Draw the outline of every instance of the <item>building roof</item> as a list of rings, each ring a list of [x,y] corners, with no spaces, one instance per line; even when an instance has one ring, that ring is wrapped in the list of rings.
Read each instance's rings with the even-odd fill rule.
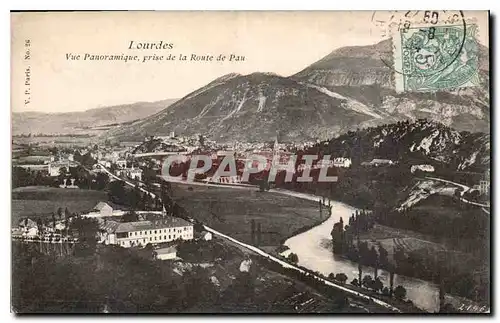
[[[176,246],[168,246],[170,247],[160,248],[155,250],[155,251],[157,255],[168,254],[175,253],[177,251]]]
[[[109,233],[114,233],[120,224],[119,222],[113,221],[103,220],[99,222],[100,229],[105,231]]]
[[[179,227],[192,226],[193,224],[183,219],[169,216],[159,220],[151,221],[122,222],[111,221],[101,222],[101,228],[109,232],[114,232],[118,233],[138,231],[147,230],[168,228]]]
[[[285,251],[290,250],[290,248],[288,246],[284,245],[280,245],[276,250],[276,252],[281,253]]]
[[[51,168],[52,167],[66,167],[70,165],[70,161],[68,160],[64,161],[60,161],[52,162],[49,164]]]
[[[100,212],[103,208],[107,207],[112,208],[110,205],[105,202],[99,202],[94,208],[94,210],[99,210]]]
[[[19,222],[19,226],[22,227],[26,227],[30,228],[33,227],[37,227],[37,223],[35,221],[28,218],[24,218],[26,219],[21,219]]]
[[[386,159],[379,159],[375,158],[370,162],[373,163],[392,163],[392,160]]]

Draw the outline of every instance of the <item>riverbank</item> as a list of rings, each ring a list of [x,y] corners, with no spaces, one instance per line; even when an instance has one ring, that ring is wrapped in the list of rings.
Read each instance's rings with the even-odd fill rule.
[[[209,227],[205,227],[208,231],[237,243],[264,256],[285,267],[304,272],[304,270],[299,267],[306,268],[311,272],[319,272],[321,275],[326,276],[331,273],[344,273],[351,279],[356,278],[358,273],[357,264],[340,259],[334,259],[333,255],[330,248],[325,247],[331,239],[330,232],[334,223],[339,221],[340,217],[347,219],[356,209],[350,206],[340,202],[326,200],[332,205],[332,214],[327,220],[307,231],[297,235],[287,240],[286,245],[291,241],[295,241],[299,237],[305,236],[304,242],[298,241],[299,250],[304,250],[305,253],[296,252],[291,248],[294,253],[298,254],[299,258],[299,266],[294,266],[265,252],[253,246],[249,245],[216,231]],[[432,283],[417,279],[398,275],[396,275],[394,286],[401,285],[405,287],[407,291],[407,298],[411,300],[415,305],[429,312],[435,312],[439,303],[438,296],[438,288]],[[292,196],[312,201],[318,202],[324,198],[315,195],[279,189],[273,189],[269,191]],[[371,296],[367,296],[369,291],[356,292],[350,287],[346,287],[339,285],[318,277],[326,284],[345,291],[352,295],[371,300]],[[388,285],[388,273],[382,270],[378,273],[385,285]],[[190,185],[211,186],[206,184],[198,183],[190,183]],[[385,302],[376,300],[385,306],[390,306]],[[314,234],[319,229],[321,234]],[[307,237],[311,232],[313,232],[312,237]],[[368,266],[365,271],[372,271]],[[475,312],[470,310],[467,312]]]
[[[338,222],[341,218],[348,219],[351,214],[356,211],[356,208],[337,201],[330,201],[332,208],[332,216],[321,224],[307,231],[297,235],[287,240],[284,244],[289,247],[293,253],[297,254],[299,259],[299,265],[321,273],[326,276],[331,273],[343,273],[347,275],[349,281],[358,277],[358,268],[357,264],[342,257],[337,257],[333,255],[330,245],[331,238],[330,233],[334,223]],[[436,284],[420,279],[396,274],[394,280],[394,286],[401,285],[407,289],[407,298],[413,302],[417,307],[429,312],[436,312],[439,308],[439,289]],[[458,298],[451,295],[446,295],[446,301],[458,308],[463,307],[463,298]],[[379,270],[379,277],[385,286],[389,286],[389,273],[384,270]],[[476,304],[473,304],[473,311],[481,312],[487,309]],[[375,270],[370,267],[364,267],[364,273],[371,274]],[[296,196],[306,196],[306,193],[300,193],[290,192]],[[319,199],[319,197],[313,197],[309,196],[308,199],[314,198]],[[465,306],[471,309],[470,304]],[[467,303],[474,303],[470,301]]]

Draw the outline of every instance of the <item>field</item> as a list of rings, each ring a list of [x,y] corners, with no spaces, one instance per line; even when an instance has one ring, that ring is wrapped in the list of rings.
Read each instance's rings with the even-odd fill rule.
[[[26,137],[15,137],[14,139],[17,144],[24,144],[39,145],[39,147],[53,147],[51,146],[68,147],[77,146],[84,147],[95,142],[97,138],[89,135],[88,137],[84,136],[79,137],[77,136],[48,136]]]
[[[19,164],[42,164],[46,161],[50,161],[50,156],[30,155],[32,156],[24,156],[13,160],[13,161],[18,163]]]
[[[474,254],[464,252],[457,250],[455,246],[445,241],[438,241],[434,238],[413,231],[397,229],[381,225],[376,225],[370,231],[361,235],[362,240],[368,242],[369,247],[375,246],[379,243],[389,252],[389,259],[393,259],[395,249],[400,248],[407,254],[414,253],[426,261],[431,261],[444,260],[450,268],[455,268],[458,272],[478,270],[480,266],[480,262]]]
[[[361,239],[368,242],[369,246],[379,243],[387,250],[390,256],[392,256],[395,248],[402,248],[407,253],[413,251],[417,251],[423,256],[431,256],[441,252],[447,252],[464,256],[466,254],[457,252],[452,250],[451,246],[447,245],[444,240],[440,241],[430,236],[409,230],[398,229],[382,225],[377,224],[368,232],[366,232],[361,235]]]
[[[235,238],[248,243],[252,243],[251,232],[251,221],[255,220],[256,226],[260,222],[262,234],[260,246],[276,246],[280,245],[281,240],[289,236],[302,227],[312,225],[320,221],[320,215],[317,203],[301,199],[268,192],[260,192],[256,189],[237,189],[213,187],[193,186],[179,184],[173,186],[174,199],[187,210],[191,217],[201,221],[219,231],[230,235]]]
[[[105,192],[101,191],[86,190],[80,189],[70,189],[35,186],[32,187],[21,187],[12,190],[12,215],[11,219],[12,225],[17,225],[19,220],[24,217],[34,218],[51,216],[52,212],[56,213],[60,206],[63,210],[67,207],[71,213],[82,213],[90,210],[100,201],[107,201],[107,196]]]

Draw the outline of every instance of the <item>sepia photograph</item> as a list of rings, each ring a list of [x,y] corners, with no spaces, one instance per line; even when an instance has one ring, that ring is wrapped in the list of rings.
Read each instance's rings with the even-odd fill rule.
[[[491,208],[490,11],[432,10],[396,10],[392,11],[112,11],[10,12],[11,84],[10,128],[11,200],[10,228],[11,252],[11,311],[16,314],[148,314],[470,314],[491,314]]]

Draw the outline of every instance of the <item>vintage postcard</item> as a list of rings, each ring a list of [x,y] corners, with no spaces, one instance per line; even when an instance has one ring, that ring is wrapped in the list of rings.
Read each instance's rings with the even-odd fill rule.
[[[13,313],[304,313],[308,314],[393,313],[491,313],[490,95],[489,18],[488,11],[350,11],[58,12],[11,12],[12,256],[11,306]]]

